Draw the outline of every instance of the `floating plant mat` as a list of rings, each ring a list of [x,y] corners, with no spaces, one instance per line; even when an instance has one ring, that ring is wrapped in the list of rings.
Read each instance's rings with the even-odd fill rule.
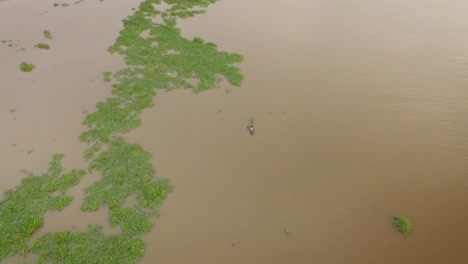
[[[65,194],[67,189],[77,184],[85,174],[85,170],[74,170],[69,173],[63,173],[60,164],[61,155],[54,156],[48,172],[39,176],[31,174],[17,188],[8,191],[0,208],[2,235],[0,242],[0,260],[16,254],[37,253],[39,263],[53,262],[76,263],[91,261],[98,263],[134,263],[144,254],[145,244],[141,236],[152,230],[154,218],[158,216],[158,208],[173,188],[167,179],[156,178],[154,166],[150,163],[151,154],[140,145],[127,142],[122,136],[140,125],[141,121],[139,116],[142,110],[153,106],[153,99],[157,89],[166,90],[189,88],[196,93],[216,87],[222,77],[235,86],[240,86],[243,78],[240,69],[235,65],[244,59],[241,55],[218,50],[216,45],[198,38],[190,40],[183,37],[176,20],[204,13],[203,9],[216,1],[166,1],[169,7],[162,12],[154,7],[164,1],[147,0],[141,3],[132,15],[123,20],[124,26],[114,44],[109,48],[109,52],[120,54],[125,60],[127,67],[114,73],[104,72],[105,81],[113,80],[111,97],[97,104],[95,111],[88,112],[83,122],[87,129],[79,135],[82,142],[90,146],[84,153],[84,157],[90,162],[89,171],[99,172],[101,176],[99,180],[85,189],[85,194],[81,207],[83,211],[109,210],[109,222],[111,226],[120,228],[120,233],[106,236],[99,225],[90,225],[87,231],[76,232],[68,230],[43,234],[31,242],[31,237],[43,224],[44,213],[49,210],[61,210],[69,204],[73,198]],[[52,39],[52,34],[47,29],[43,32],[45,39]],[[126,203],[128,197],[137,197],[130,207]],[[152,22],[154,17],[160,17],[161,24]]]

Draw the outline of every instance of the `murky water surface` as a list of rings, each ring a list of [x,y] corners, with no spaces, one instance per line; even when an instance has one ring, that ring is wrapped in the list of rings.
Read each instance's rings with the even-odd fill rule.
[[[468,2],[458,0],[376,1],[364,0],[310,1],[224,0],[209,7],[206,14],[179,22],[185,37],[199,36],[218,45],[220,49],[243,54],[245,59],[241,66],[246,77],[241,89],[234,89],[223,83],[219,89],[196,94],[183,90],[158,93],[155,107],[143,112],[143,125],[127,136],[152,152],[159,176],[170,178],[176,189],[165,202],[153,232],[146,236],[148,250],[141,263],[436,263],[466,264],[468,258]],[[36,1],[14,0],[0,3],[1,39],[20,40],[18,47],[0,46],[0,98],[2,130],[0,154],[2,158],[0,191],[16,186],[21,178],[20,169],[43,171],[54,152],[66,153],[66,167],[85,167],[81,154],[86,146],[78,142],[84,110],[89,110],[108,95],[109,84],[102,82],[102,72],[123,68],[122,60],[105,52],[121,28],[120,21],[138,4],[124,1],[88,1],[62,10]],[[79,200],[64,215],[47,215],[46,230],[86,226],[79,220]],[[392,228],[392,215],[405,214],[415,225],[414,234],[404,238]],[[49,29],[54,36],[49,52],[30,47],[42,41],[43,29]],[[40,66],[26,75],[16,69],[23,59]],[[256,121],[256,133],[251,137],[245,127],[251,115]],[[80,199],[80,188],[89,184],[95,176],[88,176],[73,192]],[[104,213],[89,217],[91,222],[106,223]],[[26,46],[26,51],[13,51]]]

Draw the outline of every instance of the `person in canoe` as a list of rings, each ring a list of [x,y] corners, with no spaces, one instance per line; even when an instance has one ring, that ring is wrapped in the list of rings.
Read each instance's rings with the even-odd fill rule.
[[[248,125],[247,128],[252,136],[254,133],[254,124],[253,117],[251,117]]]

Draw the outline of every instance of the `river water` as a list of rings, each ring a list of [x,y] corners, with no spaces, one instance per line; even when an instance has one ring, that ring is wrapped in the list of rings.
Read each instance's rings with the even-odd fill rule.
[[[198,36],[217,44],[220,49],[243,54],[245,59],[241,66],[245,79],[241,88],[233,88],[222,82],[219,89],[196,94],[186,90],[157,93],[155,106],[142,114],[143,125],[128,135],[128,139],[140,143],[153,154],[158,176],[169,178],[175,188],[163,205],[153,231],[145,236],[149,246],[141,263],[432,263],[467,264],[468,257],[468,2],[457,0],[374,1],[366,0],[289,0],[223,0],[209,7],[206,14],[179,22],[183,35],[189,38]],[[18,182],[18,169],[44,168],[51,154],[59,151],[69,153],[66,166],[80,166],[83,147],[75,139],[81,130],[82,112],[107,96],[108,86],[100,81],[100,72],[122,68],[120,59],[106,54],[105,49],[117,35],[121,20],[129,11],[132,4],[106,1],[74,7],[84,9],[77,17],[89,16],[88,21],[99,21],[98,10],[106,11],[108,25],[96,26],[96,36],[82,29],[82,38],[67,33],[65,25],[57,25],[51,30],[70,37],[66,47],[82,47],[90,57],[69,53],[69,62],[62,59],[47,69],[76,77],[76,82],[59,75],[54,82],[35,71],[38,81],[19,87],[23,83],[2,70],[1,77],[10,78],[10,88],[3,86],[1,93],[2,117],[6,133],[2,140],[2,156],[9,161],[2,169],[1,179],[9,188]],[[414,232],[405,238],[392,227],[392,216],[402,214],[413,221]],[[49,126],[32,134],[13,129],[13,124],[22,124],[21,131],[38,127],[39,118]],[[256,133],[251,137],[245,127],[251,115],[255,119]],[[60,113],[50,103],[50,98],[61,98],[57,104],[68,111]],[[70,212],[63,218],[76,219],[78,213]],[[46,223],[65,223],[49,216]],[[20,151],[21,140],[25,150],[36,149],[30,154]],[[89,42],[92,36],[99,40],[94,48]],[[45,83],[40,91],[34,90],[38,83]],[[7,111],[13,106],[19,109],[14,114]],[[62,61],[71,68],[58,67]],[[92,22],[80,26],[92,28]]]

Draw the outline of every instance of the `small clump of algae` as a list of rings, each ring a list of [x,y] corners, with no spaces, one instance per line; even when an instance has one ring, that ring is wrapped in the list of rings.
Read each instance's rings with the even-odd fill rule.
[[[145,245],[142,236],[152,230],[154,220],[159,214],[159,208],[173,188],[167,179],[156,177],[154,166],[151,162],[151,154],[138,144],[126,142],[124,135],[139,126],[141,122],[139,115],[145,109],[153,106],[153,100],[157,90],[171,90],[179,88],[187,88],[196,93],[217,87],[223,76],[232,86],[240,86],[243,78],[240,69],[235,65],[244,59],[241,55],[218,50],[217,46],[200,38],[187,39],[182,36],[181,31],[176,25],[177,20],[203,13],[205,8],[216,1],[208,0],[187,1],[183,0],[165,0],[171,7],[163,12],[156,10],[155,5],[163,2],[158,0],[143,1],[132,15],[123,20],[123,28],[115,42],[108,50],[123,56],[127,66],[112,75],[113,81],[110,98],[97,104],[95,111],[88,112],[83,122],[87,129],[80,134],[80,140],[90,146],[82,155],[91,162],[88,170],[101,175],[100,179],[85,189],[81,211],[98,211],[104,208],[109,211],[109,224],[120,229],[120,233],[112,235],[105,235],[99,226],[92,225],[84,232],[61,231],[44,234],[30,243],[31,247],[24,251],[36,254],[40,263],[134,263],[144,255]],[[136,197],[136,203],[130,206],[125,203],[131,197]],[[159,15],[163,22],[158,24],[151,20]],[[147,37],[142,36],[142,32],[149,32]]]
[[[47,39],[52,39],[53,37],[50,31],[48,30],[44,30],[43,32],[43,36]]]
[[[34,46],[35,47],[41,49],[49,50],[50,48],[49,44],[43,43],[39,43]]]
[[[397,230],[401,233],[405,235],[409,235],[412,231],[413,230],[413,226],[409,219],[407,217],[403,216],[395,216],[394,219],[394,225]]]
[[[29,72],[36,68],[36,66],[34,64],[26,62],[23,61],[20,65],[20,70],[24,72]]]
[[[61,2],[60,4],[56,2],[54,2],[53,7],[59,7],[57,6],[68,7],[69,5],[69,4],[65,2]]]

